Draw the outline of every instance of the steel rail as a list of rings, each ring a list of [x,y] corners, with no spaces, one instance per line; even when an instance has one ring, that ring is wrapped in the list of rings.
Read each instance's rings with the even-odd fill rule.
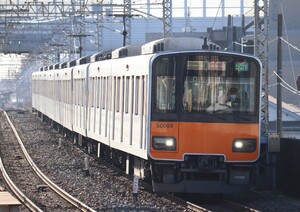
[[[0,169],[3,177],[6,183],[10,189],[17,197],[21,202],[23,204],[29,209],[32,211],[36,211],[41,212],[43,211],[37,206],[22,192],[18,189],[18,188],[13,182],[8,175],[6,171],[2,162],[1,156],[0,158]]]
[[[95,212],[97,211],[93,209],[88,206],[62,189],[42,173],[32,160],[29,155],[23,144],[23,143],[18,134],[14,126],[10,120],[6,112],[4,110],[4,113],[20,145],[24,155],[26,159],[31,166],[32,168],[45,184],[47,184],[50,188],[67,201],[82,211],[87,212]]]

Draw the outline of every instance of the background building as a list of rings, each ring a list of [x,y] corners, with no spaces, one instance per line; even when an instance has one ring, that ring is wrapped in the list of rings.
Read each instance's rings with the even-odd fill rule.
[[[32,72],[38,70],[38,67],[64,61],[71,60],[100,51],[114,49],[123,45],[124,35],[124,25],[127,33],[125,44],[140,44],[166,36],[207,37],[221,46],[226,51],[242,51],[253,55],[254,49],[254,21],[255,1],[262,5],[268,0],[224,0],[220,1],[200,0],[185,0],[181,1],[161,0],[139,0],[135,1],[121,0],[86,1],[82,0],[60,2],[55,0],[37,1],[14,0],[0,2],[0,32],[0,60],[1,64],[0,71],[0,79],[17,80],[16,84],[4,82],[9,85],[21,86],[23,99],[27,90],[30,95],[30,76]],[[283,101],[296,105],[300,104],[299,94],[295,91],[297,78],[299,73],[300,24],[297,11],[300,6],[300,1],[286,0],[274,0],[269,1],[267,13],[269,21],[268,30],[268,50],[269,91],[272,96],[276,97],[276,82],[277,46],[277,13],[282,13],[284,18],[283,47]],[[11,60],[16,55],[21,55],[17,61]]]

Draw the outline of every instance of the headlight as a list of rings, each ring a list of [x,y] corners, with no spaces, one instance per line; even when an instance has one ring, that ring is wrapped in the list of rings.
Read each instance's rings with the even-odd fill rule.
[[[152,147],[157,150],[176,150],[176,139],[172,137],[153,137],[152,143]]]
[[[235,152],[252,152],[256,151],[256,139],[246,138],[238,138],[233,140],[232,151]]]

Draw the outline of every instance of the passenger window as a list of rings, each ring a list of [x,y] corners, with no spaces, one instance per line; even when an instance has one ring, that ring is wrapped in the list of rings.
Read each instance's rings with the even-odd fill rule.
[[[97,77],[97,81],[96,85],[97,83],[96,87],[97,91],[96,92],[96,107],[99,108],[99,101],[101,93],[100,92],[100,85],[101,85],[100,81],[100,77]]]
[[[105,102],[106,98],[106,85],[107,81],[105,76],[103,79],[102,86],[102,109],[105,109],[106,108],[105,103],[106,105],[106,100]]]
[[[176,63],[175,58],[171,57],[160,58],[155,64],[154,67],[154,81],[153,85],[154,90],[153,92],[155,96],[154,103],[154,108],[153,108],[155,112],[175,112],[176,108],[175,99],[176,101],[176,76],[175,78]]]
[[[130,94],[131,98],[131,103],[130,101],[131,105],[130,106],[131,110],[131,114],[132,114],[134,113],[133,109],[134,105],[134,93],[135,89],[134,91],[135,86],[134,77],[133,75],[131,79],[131,85],[132,83],[131,88],[131,96]]]
[[[128,109],[129,99],[129,89],[130,77],[126,77],[126,81],[125,96],[125,113],[128,113]]]
[[[119,77],[117,78],[116,87],[116,103],[115,101],[116,112],[119,112],[120,110],[120,87],[121,77]]]
[[[135,115],[138,115],[139,111],[139,97],[140,77],[138,76],[136,77],[136,81],[135,96]]]

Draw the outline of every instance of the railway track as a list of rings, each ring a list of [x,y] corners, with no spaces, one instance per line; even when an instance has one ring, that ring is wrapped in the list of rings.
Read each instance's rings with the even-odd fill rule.
[[[1,140],[0,149],[1,159],[0,164],[2,175],[6,182],[9,188],[27,208],[33,211],[94,211],[94,210],[70,195],[61,189],[42,173],[37,167],[31,159],[22,143],[22,142],[10,120],[5,112],[1,110]]]
[[[181,206],[168,202],[165,198],[158,198],[153,195],[153,198],[146,198],[142,197],[145,195],[149,196],[150,194],[141,194],[146,192],[140,191],[139,200],[133,204],[126,196],[127,193],[131,194],[131,188],[129,191],[127,187],[128,182],[125,181],[124,177],[118,174],[106,167],[102,166],[98,167],[97,171],[93,170],[91,172],[91,176],[82,178],[77,174],[81,175],[80,167],[81,165],[77,158],[87,157],[85,153],[73,146],[72,142],[63,141],[62,148],[58,150],[53,143],[58,135],[50,128],[52,127],[43,124],[35,117],[31,114],[20,114],[16,112],[11,112],[9,115],[16,126],[20,135],[24,140],[24,145],[31,156],[44,173],[50,176],[50,178],[70,193],[79,197],[87,202],[98,211],[110,211],[115,209],[118,210],[129,210],[160,211],[159,207],[166,208],[170,208],[170,211],[182,211],[182,207],[178,210],[171,209],[173,207],[177,208]],[[74,211],[74,209],[62,209],[52,208],[48,205],[44,205],[43,211]],[[104,184],[104,187],[109,187],[107,192],[107,188],[103,188],[99,189],[94,185],[90,185],[94,183],[98,185]],[[156,204],[160,201],[167,202],[173,206],[163,205]],[[108,192],[116,192],[120,195],[115,197]],[[117,180],[122,188],[115,188],[117,182],[112,182]],[[58,176],[63,173],[63,171],[67,172],[67,177]],[[103,176],[108,178],[109,180],[103,178],[99,173],[103,171],[105,172]],[[92,170],[97,165],[94,164],[90,165]],[[40,185],[44,182],[40,182],[40,181],[33,186]],[[120,201],[123,199],[126,203],[115,203]],[[2,127],[0,128],[7,130],[8,125]],[[102,190],[106,193],[102,194],[98,191]],[[37,148],[41,151],[34,151],[32,150]],[[74,186],[77,188],[72,188],[68,183]],[[108,201],[111,196],[113,201]],[[32,134],[38,135],[32,138]],[[93,211],[93,209],[88,210],[82,210],[85,211]],[[53,153],[53,148],[57,150]],[[81,181],[82,181],[84,185],[80,185]],[[151,203],[146,202],[150,199]],[[124,185],[127,190],[124,191]],[[146,203],[140,203],[145,200]],[[71,172],[75,172],[75,176]],[[95,191],[98,195],[94,194]]]
[[[219,195],[191,194],[185,195],[187,194],[180,195],[176,195],[175,193],[175,196],[171,195],[170,199],[173,198],[173,201],[179,203],[177,204],[185,205],[190,211],[194,211],[198,212],[202,211],[209,212],[232,212],[236,211],[245,212],[259,212],[260,210],[255,209],[245,205],[241,203],[236,202],[219,196]]]

